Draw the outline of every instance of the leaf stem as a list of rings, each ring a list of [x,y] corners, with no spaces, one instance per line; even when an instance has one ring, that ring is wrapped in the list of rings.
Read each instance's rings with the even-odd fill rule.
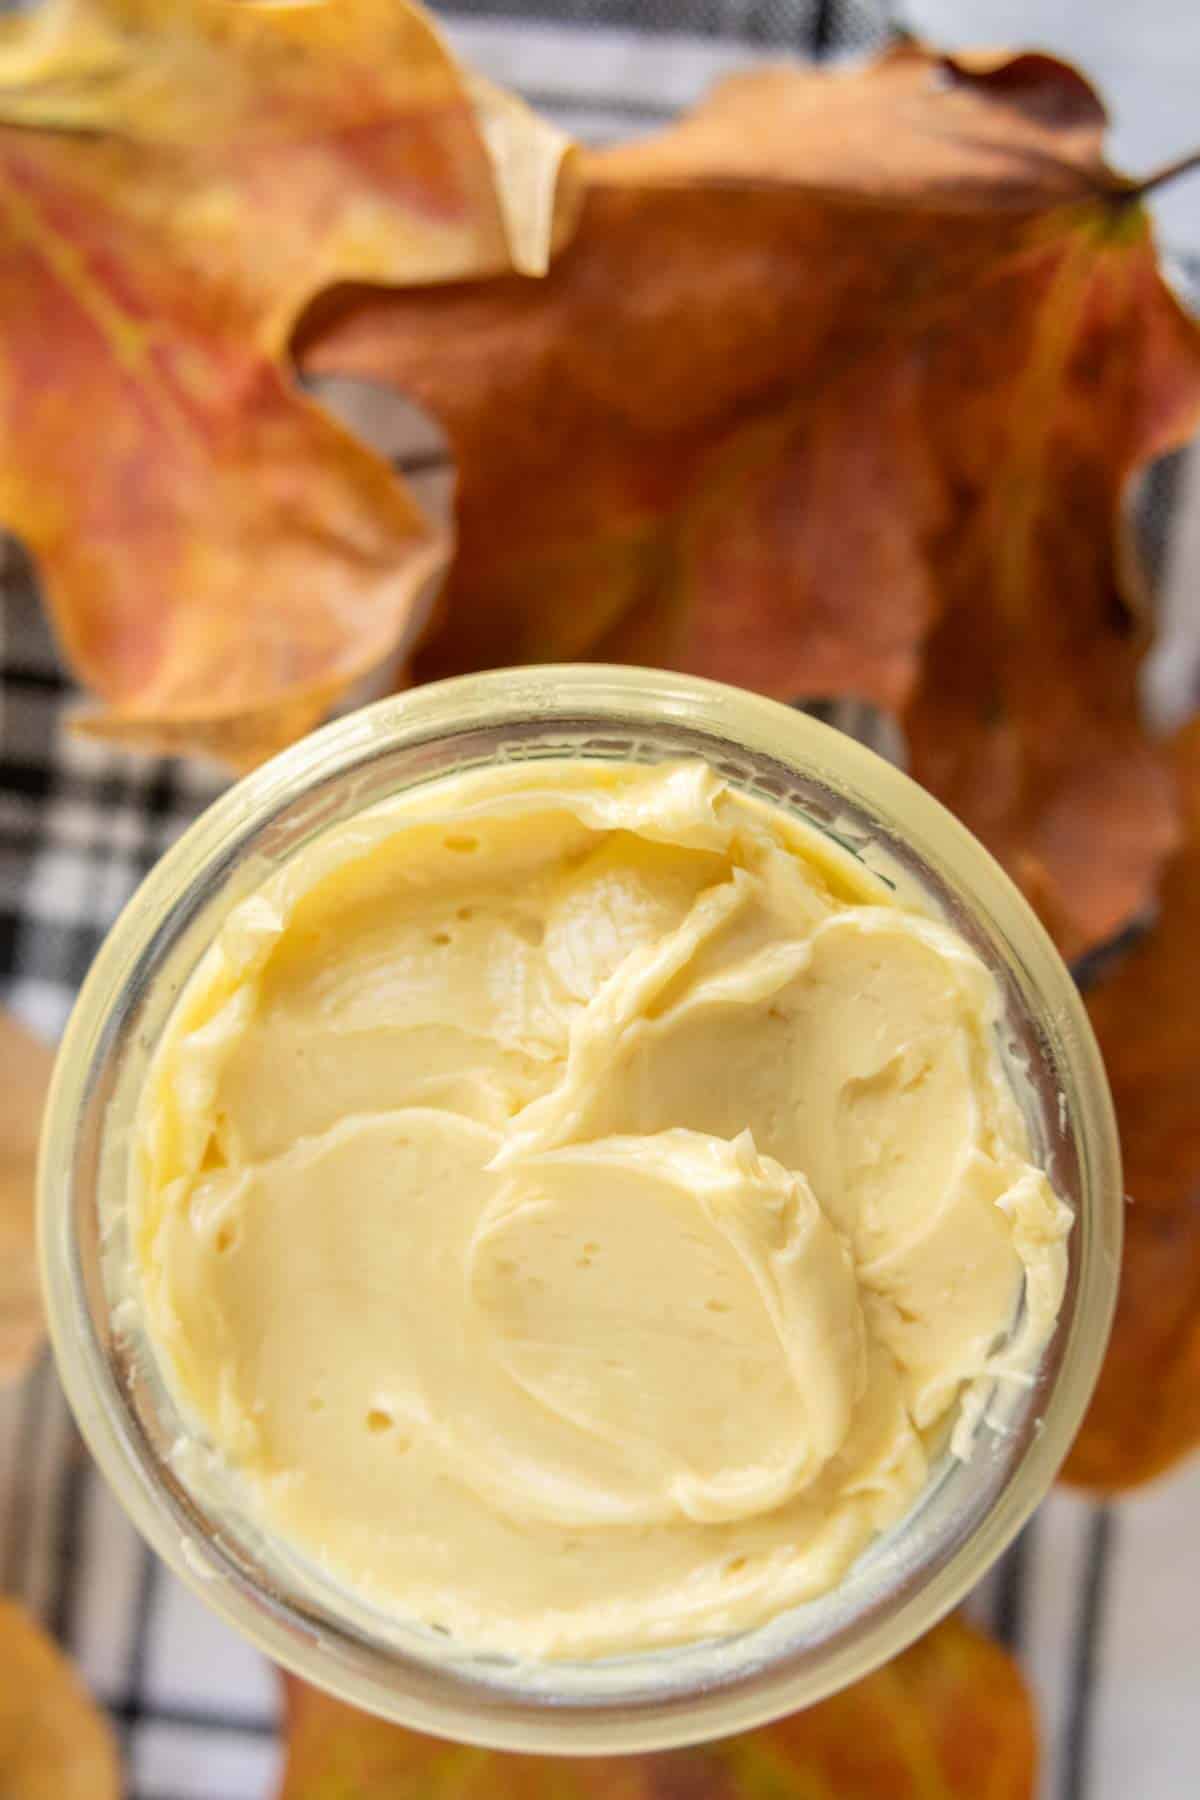
[[[1131,185],[1125,192],[1130,200],[1140,200],[1171,182],[1190,173],[1200,171],[1200,148],[1197,148]]]

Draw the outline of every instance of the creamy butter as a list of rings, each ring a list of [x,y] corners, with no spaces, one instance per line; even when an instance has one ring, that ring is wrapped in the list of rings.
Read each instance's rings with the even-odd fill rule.
[[[755,1625],[836,1583],[872,1538],[912,1506],[955,1422],[973,1417],[997,1379],[1027,1380],[1053,1326],[1063,1287],[1070,1215],[1037,1167],[995,1044],[997,984],[965,942],[813,829],[731,789],[699,762],[658,768],[553,759],[495,768],[414,790],[324,833],[231,915],[185,992],[159,1045],[138,1114],[132,1212],[136,1286],[145,1327],[185,1412],[225,1458],[261,1522],[368,1600],[476,1646],[535,1656],[596,1656],[680,1642]]]

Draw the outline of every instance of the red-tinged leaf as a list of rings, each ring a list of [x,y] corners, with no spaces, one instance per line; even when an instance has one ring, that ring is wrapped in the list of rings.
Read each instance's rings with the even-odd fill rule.
[[[554,193],[566,141],[500,92],[466,80],[421,9],[405,0],[330,0],[272,6],[235,0],[51,0],[0,37],[0,320],[0,516],[33,551],[61,640],[76,670],[106,703],[88,728],[157,747],[206,749],[248,763],[303,732],[359,677],[413,637],[449,548],[387,465],[298,392],[281,359],[296,311],[325,284],[344,278],[430,283],[516,266],[540,268],[571,204],[569,181],[556,216]]]

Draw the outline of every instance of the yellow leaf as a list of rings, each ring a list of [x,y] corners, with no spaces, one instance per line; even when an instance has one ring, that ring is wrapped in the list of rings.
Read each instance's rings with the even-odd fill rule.
[[[84,1689],[76,1673],[56,1645],[15,1602],[0,1599],[0,1793],[14,1800],[118,1800],[121,1786],[118,1757],[111,1727]]]

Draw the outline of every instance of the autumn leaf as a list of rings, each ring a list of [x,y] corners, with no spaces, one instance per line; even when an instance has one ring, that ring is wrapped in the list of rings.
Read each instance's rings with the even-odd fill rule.
[[[950,1619],[883,1669],[843,1693],[767,1728],[696,1749],[643,1756],[570,1758],[513,1755],[450,1744],[388,1724],[287,1676],[287,1756],[279,1800],[507,1800],[768,1800],[980,1800],[1031,1800],[1036,1754],[1032,1708],[1019,1672],[1006,1652],[959,1619]]]
[[[307,730],[354,681],[414,634],[449,547],[390,468],[298,390],[282,359],[294,316],[311,295],[336,278],[431,283],[514,266],[537,271],[569,218],[571,183],[557,184],[567,141],[510,97],[462,75],[422,9],[403,0],[331,0],[277,5],[235,0],[50,0],[0,34],[0,434],[0,516],[33,551],[60,639],[76,672],[107,704],[85,721],[92,731],[164,749],[199,748],[247,764]]]
[[[21,1800],[117,1800],[121,1790],[118,1756],[111,1728],[56,1645],[16,1602],[0,1599],[0,1793]]]
[[[44,1326],[38,1278],[34,1222],[35,1179],[38,1133],[53,1060],[51,1052],[8,1013],[0,1009],[0,1180],[0,1384],[22,1375],[42,1341]]]
[[[1161,891],[1157,925],[1086,998],[1106,1065],[1119,1119],[1128,1195],[1122,1276],[1113,1335],[1092,1405],[1064,1470],[1067,1480],[1109,1492],[1151,1479],[1200,1443],[1200,1009],[1197,998],[1200,946],[1200,720],[1176,739],[1175,759],[1184,811],[1185,841],[1168,868]]]
[[[1169,788],[1139,721],[1135,683],[1146,634],[1121,501],[1132,473],[1187,436],[1200,414],[1200,335],[1162,282],[1138,192],[1102,161],[1103,109],[1080,75],[1044,56],[955,59],[908,46],[856,71],[769,70],[735,79],[664,135],[592,157],[579,232],[542,284],[511,278],[429,294],[348,292],[317,305],[301,328],[297,349],[305,368],[386,380],[416,398],[447,428],[459,469],[458,549],[435,631],[415,663],[420,678],[511,662],[589,658],[665,663],[778,696],[855,694],[891,711],[907,726],[914,773],[981,835],[1034,900],[1068,954],[1104,938],[1139,908],[1173,839]]]

